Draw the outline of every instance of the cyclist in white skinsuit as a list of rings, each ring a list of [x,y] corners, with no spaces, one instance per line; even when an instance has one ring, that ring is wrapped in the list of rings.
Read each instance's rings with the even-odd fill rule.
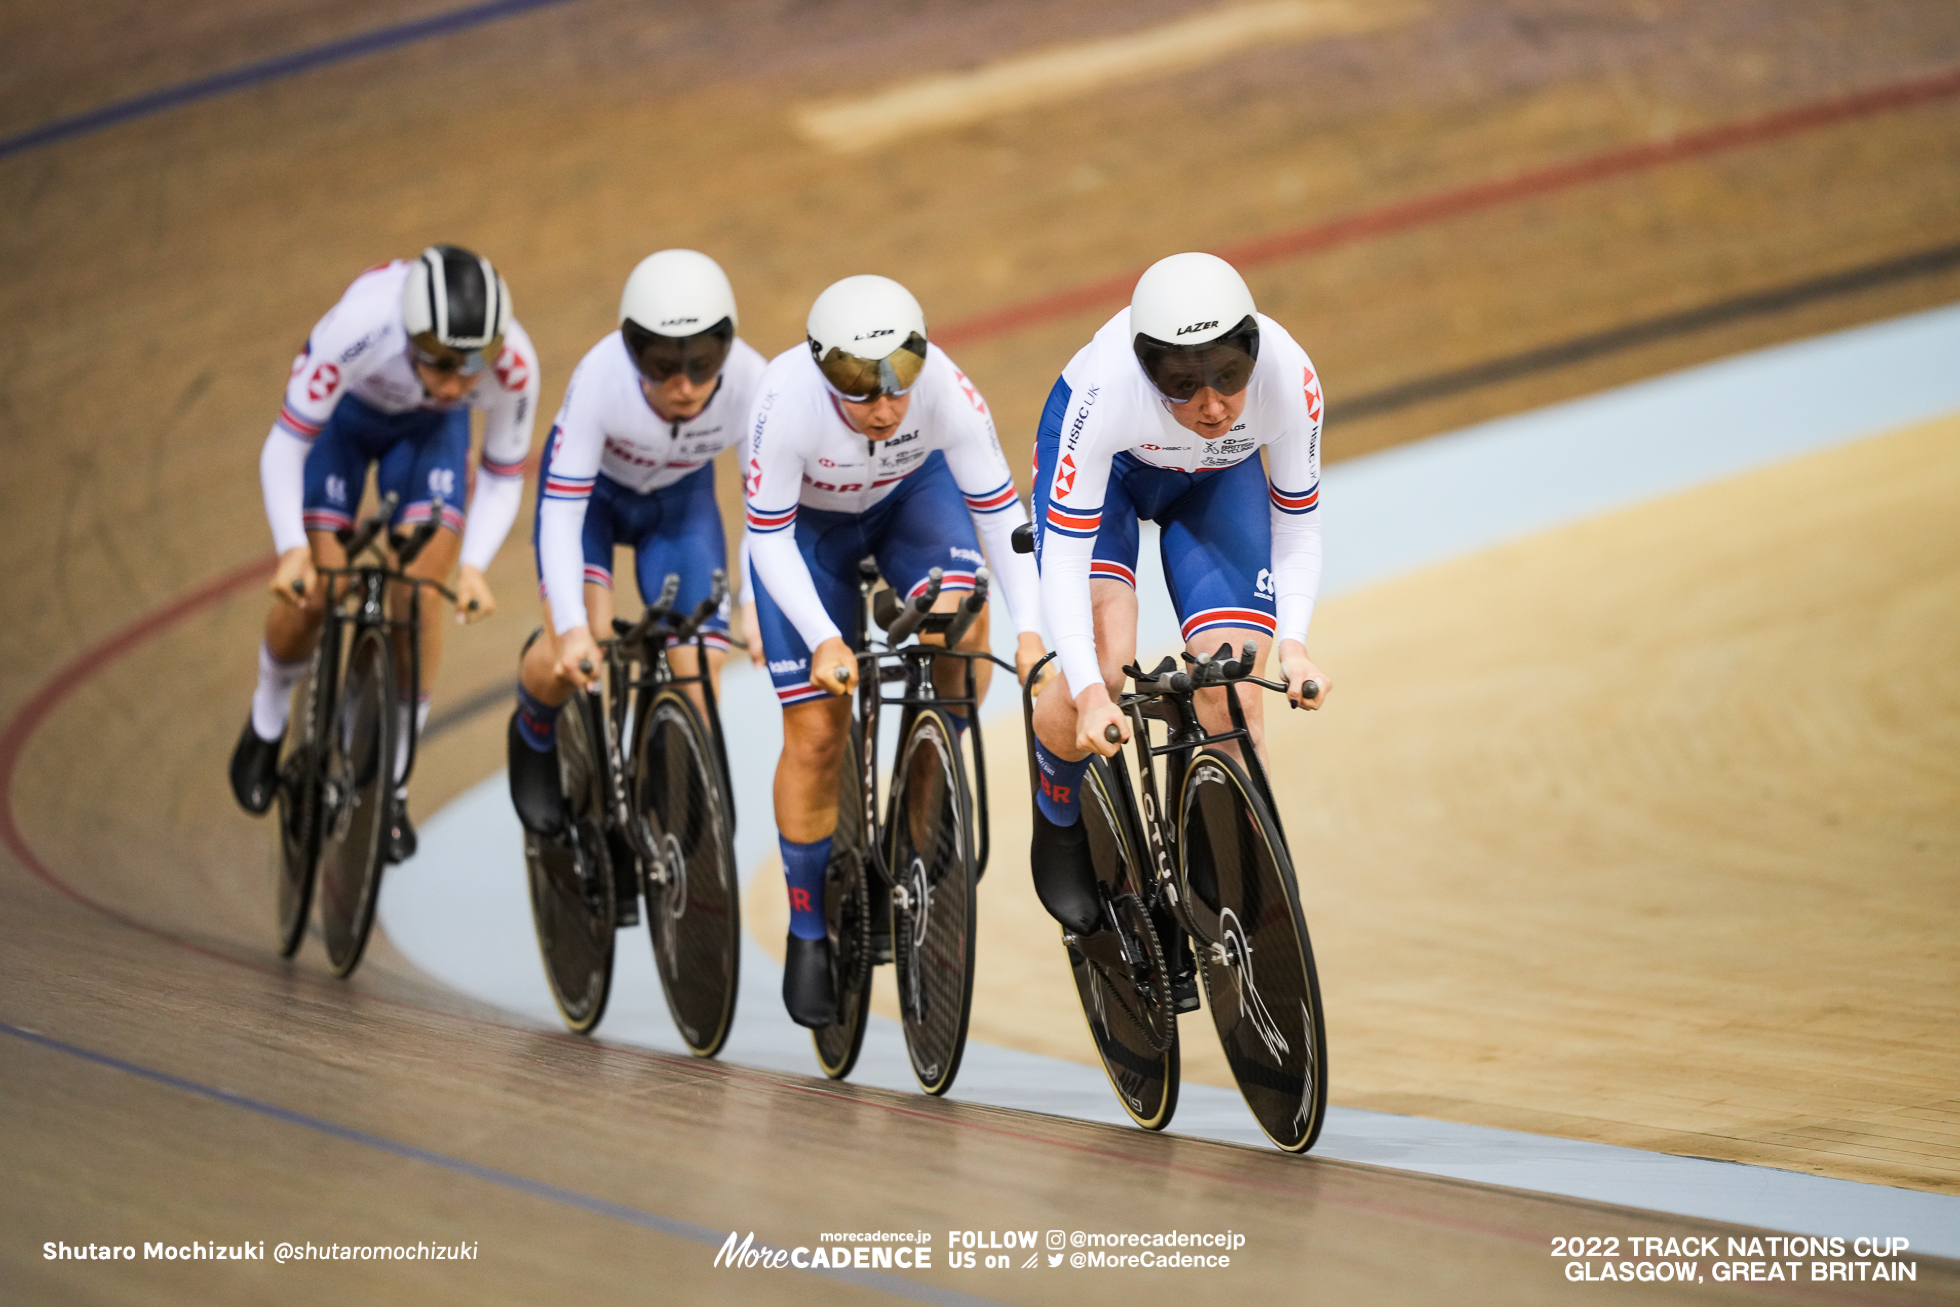
[[[510,316],[508,289],[487,260],[454,246],[432,246],[417,259],[383,264],[362,274],[314,328],[290,375],[283,408],[261,451],[260,472],[266,510],[279,557],[250,719],[233,756],[230,778],[241,806],[257,814],[270,805],[292,690],[305,673],[324,620],[324,589],[316,570],[345,564],[336,530],[352,526],[369,465],[378,462],[379,489],[398,495],[393,525],[426,522],[440,496],[442,527],[407,570],[413,576],[442,581],[459,562],[459,619],[480,620],[496,607],[484,574],[517,516],[540,386],[537,356],[523,328]],[[442,649],[441,605],[427,602],[422,608],[420,713],[425,714]],[[471,410],[485,411],[484,445],[473,499],[465,519]],[[414,838],[398,795],[388,843],[396,861],[412,853]]]
[[[875,554],[884,580],[902,595],[918,594],[934,566],[943,570],[940,609],[952,608],[974,584],[975,569],[988,561],[1019,633],[1017,659],[1023,674],[1040,656],[1037,582],[1029,559],[1012,553],[1011,532],[1026,519],[983,398],[947,356],[927,342],[924,316],[908,291],[886,278],[860,275],[837,283],[820,295],[809,316],[809,344],[782,353],[768,364],[752,413],[745,463],[747,515],[758,617],[771,677],[784,710],[784,749],[775,778],[775,808],[792,910],[783,991],[791,1016],[804,1025],[828,1025],[835,1007],[823,913],[823,886],[837,814],[838,773],[849,722],[848,693],[857,664],[843,632],[854,629],[860,559]],[[948,661],[937,669],[945,693],[963,688],[964,670]],[[961,648],[987,649],[986,611],[963,638]],[[986,693],[989,667],[976,667],[979,694]]]
[[[1041,594],[1063,674],[1038,695],[1034,720],[1039,775],[1032,860],[1037,891],[1048,910],[1077,934],[1098,929],[1100,909],[1079,820],[1079,787],[1089,754],[1114,755],[1106,728],[1130,729],[1115,703],[1137,651],[1136,561],[1140,518],[1158,522],[1165,570],[1188,652],[1202,654],[1254,642],[1261,676],[1275,643],[1292,703],[1314,709],[1324,703],[1329,680],[1307,655],[1305,641],[1322,571],[1318,502],[1322,401],[1319,379],[1308,356],[1283,328],[1257,311],[1241,277],[1221,259],[1195,252],[1164,259],[1143,274],[1132,301],[1072,359],[1053,389],[1038,432],[1035,511]],[[1223,690],[1209,690],[1197,697],[1200,720],[1210,731],[1227,728]],[[1262,738],[1261,695],[1240,696],[1256,748]],[[1321,687],[1317,697],[1302,698],[1308,679]]]
[[[611,636],[614,547],[631,547],[642,599],[655,599],[667,574],[680,576],[676,608],[689,613],[710,593],[712,572],[726,569],[724,530],[714,491],[713,457],[740,442],[765,361],[738,336],[735,299],[724,271],[704,253],[677,249],[652,254],[634,269],[621,296],[620,329],[595,344],[575,370],[551,434],[541,472],[535,541],[546,619],[543,632],[526,650],[508,743],[513,802],[526,826],[542,835],[555,831],[562,820],[554,723],[572,690],[591,683],[600,661],[595,641]],[[717,677],[728,644],[726,616],[717,613],[705,626],[710,676]],[[693,646],[675,646],[669,654],[676,673],[687,677],[697,671]]]

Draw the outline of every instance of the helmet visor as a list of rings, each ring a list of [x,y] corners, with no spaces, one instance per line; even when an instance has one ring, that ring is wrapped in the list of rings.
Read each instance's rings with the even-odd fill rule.
[[[725,317],[711,327],[688,336],[674,337],[652,332],[628,318],[621,326],[622,337],[641,374],[652,384],[659,385],[682,373],[695,385],[707,384],[719,375],[731,350],[735,332],[733,321]]]
[[[816,358],[817,363],[828,385],[841,398],[855,402],[869,402],[882,395],[897,396],[905,394],[916,382],[926,361],[927,340],[920,333],[912,332],[900,346],[883,359],[867,359],[847,353],[835,346]],[[812,355],[817,353],[816,343],[811,341]]]
[[[1228,397],[1242,392],[1250,382],[1259,349],[1259,332],[1256,317],[1247,314],[1228,334],[1200,345],[1176,345],[1139,333],[1134,338],[1134,351],[1148,379],[1158,392],[1174,403],[1186,403],[1201,389],[1210,388]]]
[[[411,354],[417,363],[438,372],[475,376],[484,371],[502,352],[502,336],[494,337],[480,348],[458,349],[442,343],[434,332],[426,332],[410,338]]]

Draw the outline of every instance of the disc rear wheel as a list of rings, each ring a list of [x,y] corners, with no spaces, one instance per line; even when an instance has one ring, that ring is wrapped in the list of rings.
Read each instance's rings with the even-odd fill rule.
[[[1109,907],[1104,929],[1066,946],[1087,1025],[1113,1089],[1135,1123],[1148,1130],[1163,1130],[1175,1113],[1180,1081],[1180,1061],[1175,1017],[1163,947],[1144,903],[1149,886],[1140,873],[1139,849],[1124,774],[1093,756],[1082,783],[1081,815],[1095,873]]]
[[[1193,759],[1180,796],[1181,843],[1187,908],[1203,939],[1196,940],[1209,1008],[1226,1057],[1249,1108],[1269,1138],[1284,1151],[1305,1152],[1317,1139],[1326,1106],[1326,1050],[1317,978],[1290,857],[1272,817],[1235,758],[1207,749]]]
[[[738,991],[740,940],[739,889],[721,767],[691,700],[671,688],[656,696],[646,714],[637,772],[637,810],[646,816],[657,862],[646,870],[645,893],[653,951],[671,1016],[689,1049],[697,1056],[711,1057],[721,1048],[731,1025]]]
[[[830,1025],[811,1030],[821,1068],[832,1080],[848,1076],[859,1055],[869,1015],[872,974],[872,875],[865,848],[864,787],[869,781],[861,775],[860,754],[855,737],[848,735],[840,774],[838,819],[826,874],[824,912],[831,953],[838,1016]]]
[[[382,630],[369,627],[358,632],[347,657],[345,674],[328,727],[319,812],[318,887],[321,929],[331,966],[337,975],[349,975],[360,962],[372,926],[392,800],[397,723],[395,708],[397,689],[391,642]]]
[[[957,736],[946,713],[929,707],[914,714],[899,755],[891,803],[892,935],[901,1013],[910,1061],[920,1086],[927,1094],[943,1094],[952,1084],[962,1059],[970,1015],[975,956],[976,907],[971,805]]]
[[[576,1033],[589,1033],[603,1015],[609,994],[615,937],[615,878],[605,828],[605,780],[601,761],[597,700],[577,693],[558,716],[557,743],[567,822],[565,830],[552,837],[526,833],[525,849],[534,925],[551,994],[567,1026]]]

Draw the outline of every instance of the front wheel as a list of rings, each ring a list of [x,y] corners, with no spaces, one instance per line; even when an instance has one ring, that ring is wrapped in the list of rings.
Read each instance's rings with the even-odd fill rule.
[[[1069,961],[1088,1028],[1110,1082],[1127,1114],[1143,1129],[1165,1129],[1176,1110],[1180,1080],[1180,1059],[1175,1016],[1164,952],[1145,903],[1147,892],[1138,855],[1141,845],[1122,772],[1093,756],[1082,783],[1081,815],[1093,865],[1106,906],[1103,930],[1067,943]]]
[[[811,1032],[820,1065],[828,1078],[841,1079],[849,1074],[858,1058],[868,1023],[873,966],[872,943],[872,876],[865,836],[865,788],[870,778],[862,777],[858,744],[854,733],[847,738],[840,775],[838,818],[826,873],[824,910],[837,1006],[835,1021]]]
[[[336,621],[326,623],[308,673],[295,691],[291,721],[279,765],[277,799],[279,839],[276,906],[281,957],[292,957],[302,941],[315,886],[321,839],[321,755],[332,715],[339,668],[340,627]]]
[[[1326,1046],[1317,977],[1290,857],[1272,816],[1235,758],[1207,749],[1192,760],[1180,796],[1180,829],[1186,904],[1195,926],[1208,1004],[1228,1062],[1249,1108],[1268,1137],[1285,1152],[1306,1152],[1317,1139],[1326,1107]]]
[[[605,787],[597,701],[590,695],[575,694],[558,718],[557,741],[566,825],[556,836],[525,835],[525,850],[534,925],[551,993],[566,1025],[575,1033],[588,1033],[603,1016],[609,994],[613,965],[616,882],[605,830]]]
[[[320,800],[319,904],[322,933],[331,966],[337,975],[346,976],[358,965],[371,931],[392,801],[397,722],[397,686],[392,644],[382,628],[360,629],[347,656],[345,675],[328,727]]]
[[[672,1019],[692,1053],[711,1058],[723,1045],[732,1023],[738,989],[740,941],[739,891],[722,769],[691,700],[671,688],[655,696],[645,716],[638,755],[636,809],[646,817],[656,858],[647,868],[645,891],[653,952]]]
[[[950,1088],[962,1059],[971,1010],[977,913],[972,808],[958,738],[947,714],[934,707],[916,711],[899,752],[889,819],[893,949],[906,1044],[916,1079],[926,1094],[940,1095]]]

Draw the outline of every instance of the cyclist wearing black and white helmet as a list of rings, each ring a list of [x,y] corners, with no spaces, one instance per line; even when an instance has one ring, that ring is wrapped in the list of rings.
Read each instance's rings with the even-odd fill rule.
[[[784,712],[784,749],[775,779],[775,806],[791,909],[784,996],[793,1019],[818,1027],[834,1019],[835,1004],[824,919],[825,873],[837,816],[838,772],[849,724],[848,692],[857,662],[844,633],[855,629],[859,560],[875,554],[884,580],[902,595],[920,592],[934,566],[944,572],[939,607],[950,608],[975,586],[975,568],[989,563],[1019,634],[1017,658],[1023,673],[1041,656],[1036,579],[1030,560],[1012,553],[1011,534],[1026,518],[983,397],[943,351],[928,342],[925,319],[914,297],[894,280],[870,275],[845,278],[820,294],[808,317],[808,340],[770,361],[753,407],[744,457],[748,528],[758,614],[769,670]],[[959,647],[985,650],[988,639],[985,610]],[[964,673],[948,662],[938,669],[950,694]],[[984,698],[989,668],[983,661],[976,668]]]
[[[652,601],[669,573],[680,577],[676,606],[689,612],[710,593],[712,572],[726,569],[725,535],[715,495],[713,458],[739,441],[765,361],[739,336],[735,297],[725,271],[705,253],[670,248],[644,258],[626,280],[619,311],[620,327],[589,350],[574,372],[545,449],[534,538],[545,613],[545,627],[526,651],[507,742],[513,800],[523,824],[540,834],[553,833],[562,820],[555,732],[557,714],[575,688],[590,683],[600,661],[594,641],[611,635],[613,551],[621,545],[633,551],[635,577],[642,599]],[[728,643],[727,605],[705,627],[710,675],[717,677]],[[678,675],[695,674],[695,648],[677,645],[669,653]]]
[[[406,570],[410,575],[440,581],[461,563],[456,587],[460,618],[475,621],[492,613],[495,602],[484,575],[519,512],[540,383],[538,361],[529,338],[511,314],[509,288],[487,259],[454,245],[436,245],[412,260],[397,260],[362,273],[314,328],[292,368],[281,412],[261,450],[260,471],[266,510],[279,555],[251,714],[232,758],[230,778],[239,803],[255,815],[271,805],[292,690],[304,675],[324,621],[324,591],[317,570],[346,562],[336,531],[353,525],[370,464],[376,464],[379,491],[396,494],[395,525],[429,521],[439,501],[441,529]],[[425,713],[442,648],[441,606],[430,602],[422,610],[419,713]],[[414,837],[398,792],[388,840],[397,861],[413,851]],[[467,513],[471,410],[486,413],[479,473]],[[397,731],[405,752],[409,732]]]
[[[1078,934],[1099,928],[1099,907],[1079,817],[1079,785],[1090,753],[1115,754],[1106,728],[1130,731],[1115,702],[1137,650],[1136,567],[1140,518],[1158,523],[1164,567],[1187,650],[1195,655],[1256,642],[1261,676],[1275,650],[1293,704],[1317,709],[1330,682],[1307,655],[1305,641],[1322,571],[1318,507],[1322,393],[1312,362],[1284,328],[1259,312],[1238,271],[1210,254],[1184,253],[1160,260],[1141,277],[1131,301],[1071,360],[1051,391],[1038,431],[1034,514],[1042,601],[1063,674],[1042,687],[1034,712],[1039,773],[1032,861],[1037,893],[1051,914]],[[1223,690],[1198,695],[1199,717],[1208,730],[1225,728]],[[1261,738],[1260,695],[1241,696],[1255,746]],[[1301,693],[1309,679],[1321,687],[1317,698]]]

